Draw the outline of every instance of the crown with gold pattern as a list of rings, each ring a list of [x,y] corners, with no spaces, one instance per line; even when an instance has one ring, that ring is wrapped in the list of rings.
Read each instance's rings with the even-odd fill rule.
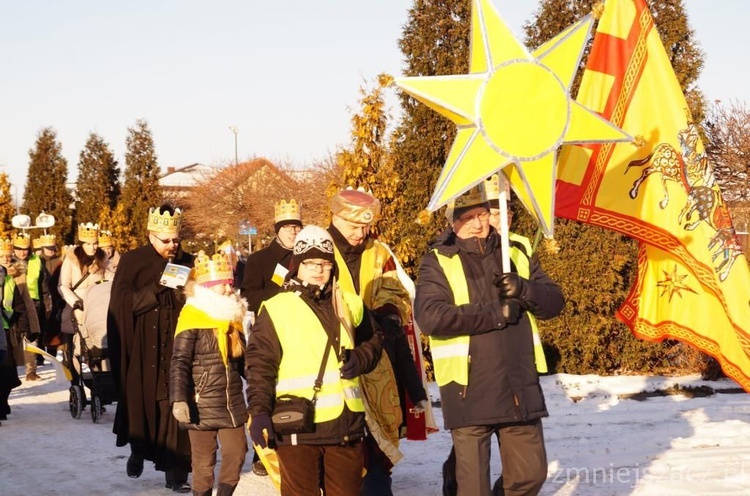
[[[99,228],[98,224],[93,224],[89,222],[85,224],[81,223],[78,227],[78,240],[82,243],[98,243],[98,232]]]
[[[495,173],[486,179],[484,185],[487,199],[493,208],[497,208],[500,194],[500,186],[499,173]],[[510,191],[509,182],[505,181],[506,200],[510,202]]]
[[[111,231],[107,230],[100,230],[98,236],[98,243],[99,247],[108,247],[113,246],[112,237]]]
[[[480,206],[487,206],[488,201],[487,198],[484,181],[483,181],[473,187],[449,203],[445,213],[446,218],[450,221],[452,221],[454,217],[454,213],[459,210],[465,210],[471,207]]]
[[[161,213],[161,207],[156,208],[150,208],[147,226],[147,230],[151,232],[162,233],[179,233],[182,222],[182,211],[178,208],[174,208],[174,216],[167,211],[163,214]]]
[[[10,239],[5,238],[7,239],[0,239],[0,255],[12,255],[13,251],[13,241]]]
[[[232,268],[227,258],[220,253],[213,254],[213,257],[209,257],[202,251],[195,257],[193,272],[193,280],[198,284],[206,286],[213,286],[211,285],[226,283],[231,285],[234,281],[234,277]]]
[[[51,247],[56,247],[56,236],[53,234],[45,234],[34,240],[34,247],[36,248],[38,243],[38,248]]]
[[[294,199],[290,199],[288,202],[282,199],[277,203],[274,204],[274,223],[277,223],[287,221],[297,221],[301,222],[300,206]]]
[[[370,192],[361,187],[356,189],[349,187],[342,190],[331,198],[331,213],[351,222],[362,224],[369,224],[377,220],[380,214],[381,208],[380,201]]]
[[[13,247],[21,249],[29,249],[31,245],[31,238],[26,232],[20,232],[15,234],[13,241]]]

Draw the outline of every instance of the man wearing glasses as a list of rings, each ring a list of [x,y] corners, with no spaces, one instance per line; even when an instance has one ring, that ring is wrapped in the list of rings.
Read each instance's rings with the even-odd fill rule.
[[[249,310],[256,316],[262,303],[279,293],[291,262],[296,235],[302,228],[301,216],[299,204],[292,198],[290,201],[281,200],[274,205],[274,229],[276,233],[275,239],[266,247],[250,255],[246,261],[244,275],[241,286],[241,296],[247,300]],[[253,473],[265,477],[268,473],[255,452],[252,467]]]
[[[455,454],[458,495],[490,496],[490,458],[492,435],[498,436],[503,469],[503,494],[538,494],[547,476],[547,463],[541,419],[548,415],[536,368],[532,321],[536,319],[550,319],[560,314],[564,306],[564,298],[560,287],[544,273],[536,258],[532,256],[530,243],[511,239],[510,250],[511,272],[503,272],[500,240],[496,230],[490,226],[490,205],[485,195],[484,184],[480,184],[458,198],[445,212],[451,225],[436,241],[421,262],[415,300],[415,318],[424,334],[429,335],[436,383],[440,386],[445,428],[451,430]]]
[[[117,436],[117,446],[130,445],[131,453],[126,466],[127,475],[132,478],[140,478],[145,460],[153,461],[157,471],[165,471],[166,487],[176,492],[191,492],[187,481],[190,468],[190,445],[187,430],[179,430],[177,420],[172,416],[169,395],[169,375],[174,332],[179,314],[184,302],[181,291],[159,284],[167,263],[192,267],[193,257],[180,250],[181,210],[168,204],[149,210],[148,227],[148,244],[122,255],[113,282],[109,312],[108,341],[114,378],[119,378],[119,395],[113,431]]]

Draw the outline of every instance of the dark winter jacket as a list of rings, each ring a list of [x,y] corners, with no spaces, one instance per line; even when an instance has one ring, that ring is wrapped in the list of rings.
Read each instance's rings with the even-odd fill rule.
[[[170,374],[170,401],[175,402],[187,402],[191,410],[192,423],[183,425],[189,429],[208,430],[240,427],[247,421],[247,413],[242,382],[244,374],[244,354],[237,357],[228,357],[225,363],[219,348],[217,333],[211,323],[212,318],[229,323],[230,319],[241,322],[246,306],[234,297],[217,295],[209,290],[198,287],[194,295],[189,297],[179,319],[173,346]],[[236,315],[230,316],[232,307],[236,307]],[[194,324],[206,327],[193,328]],[[244,339],[241,331],[238,336]]]
[[[415,317],[423,333],[429,336],[453,337],[470,334],[470,364],[468,387],[452,382],[440,388],[446,429],[477,425],[488,425],[529,420],[548,416],[535,365],[532,334],[528,315],[524,313],[518,323],[506,327],[503,322],[497,291],[493,283],[494,276],[502,272],[500,238],[492,228],[487,239],[458,239],[452,231],[439,238],[433,246],[439,253],[451,257],[459,255],[467,281],[470,304],[455,305],[451,288],[434,252],[430,251],[422,258],[415,300]],[[534,308],[534,314],[537,319],[548,319],[556,316],[563,310],[564,298],[560,287],[544,273],[536,259],[532,257],[530,264],[529,291],[525,296]]]
[[[248,310],[257,314],[262,302],[276,295],[281,290],[281,286],[272,280],[276,266],[280,265],[288,269],[291,261],[292,250],[283,247],[276,237],[268,247],[251,254],[246,261],[244,274],[241,287],[241,296],[248,301]]]
[[[267,311],[262,309],[252,330],[246,352],[246,367],[248,411],[251,416],[263,413],[271,415],[275,402],[278,371],[283,358],[283,351],[273,321]],[[314,433],[297,435],[297,444],[333,445],[361,440],[365,434],[365,417],[363,412],[352,412],[345,405],[342,414],[336,419],[316,424]],[[321,294],[317,294],[306,287],[298,285],[291,285],[288,290],[300,291],[300,297],[313,311],[329,335],[338,336],[340,323],[333,309],[331,285],[329,284]],[[365,308],[365,314],[361,324],[355,329],[355,344],[364,359],[363,372],[369,372],[375,368],[382,352],[382,334],[374,332],[374,323],[371,315]],[[277,436],[277,444],[291,444],[290,436]],[[319,364],[323,357],[323,350],[311,354]],[[306,328],[298,331],[305,332]]]
[[[158,284],[167,262],[150,244],[123,254],[114,278],[110,302],[107,335],[113,377],[119,377],[119,393],[113,431],[117,436],[117,445],[122,446],[131,442],[143,445],[145,459],[154,460],[157,470],[173,469],[176,453],[189,459],[190,449],[187,433],[178,429],[177,421],[172,415],[163,413],[169,404],[169,375],[175,326],[185,299],[175,290]],[[193,256],[182,253],[172,263],[192,267]]]

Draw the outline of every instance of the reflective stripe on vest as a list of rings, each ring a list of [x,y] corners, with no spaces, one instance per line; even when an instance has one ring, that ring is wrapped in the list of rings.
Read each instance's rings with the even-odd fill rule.
[[[469,366],[469,353],[470,335],[452,337],[445,337],[429,336],[435,377],[437,384],[441,387],[451,382],[456,382],[461,385],[468,386]],[[435,252],[439,263],[447,279],[453,294],[455,305],[464,305],[470,303],[467,283],[459,255],[448,257]]]
[[[13,315],[13,306],[14,292],[16,285],[15,280],[10,276],[6,276],[4,284],[3,299],[3,313],[2,317],[4,329],[9,329],[10,325],[9,321]]]
[[[514,233],[509,233],[509,240],[523,245],[525,249],[525,253],[521,250],[515,247],[511,247],[510,252],[510,258],[517,270],[519,275],[527,279],[530,277],[530,255],[532,252],[531,244],[529,239]],[[526,312],[531,325],[536,369],[539,373],[547,373],[548,369],[544,352],[535,317],[530,312]]]
[[[27,274],[26,279],[28,291],[32,299],[36,300],[40,300],[39,287],[39,280],[42,268],[42,263],[40,257],[32,254],[29,258],[27,266]]]
[[[292,292],[285,292],[277,295],[263,303],[261,308],[265,307],[273,323],[283,351],[283,357],[279,367],[276,388],[276,396],[289,394],[312,399],[314,392],[313,387],[319,371],[324,349],[328,342],[327,334],[313,311],[299,296]],[[323,385],[316,399],[315,422],[319,423],[337,419],[341,414],[345,405],[353,412],[364,412],[364,405],[361,396],[358,378],[347,380],[340,378],[338,350],[331,349],[323,376]],[[354,325],[359,325],[363,317],[363,305],[361,299],[356,295],[344,293],[344,299]],[[342,324],[340,330],[340,346],[349,349],[353,348],[353,342]]]

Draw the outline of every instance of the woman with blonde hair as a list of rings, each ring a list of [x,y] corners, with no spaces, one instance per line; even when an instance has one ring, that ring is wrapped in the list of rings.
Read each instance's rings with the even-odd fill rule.
[[[246,406],[243,392],[244,358],[245,346],[242,322],[248,305],[232,291],[233,272],[228,260],[219,253],[210,258],[202,253],[196,258],[185,288],[186,302],[180,313],[176,328],[170,370],[170,399],[173,404],[173,415],[180,423],[180,427],[189,429],[192,459],[193,495],[211,495],[214,483],[214,471],[216,463],[217,439],[221,446],[221,466],[219,472],[218,496],[230,496],[238,484],[248,448],[244,425],[247,420]]]
[[[74,316],[76,322],[80,323],[84,321],[84,297],[89,288],[98,282],[111,277],[107,269],[108,265],[106,254],[98,246],[98,224],[87,223],[79,224],[77,236],[79,243],[73,248],[68,250],[61,265],[58,292],[73,312],[63,311],[61,321],[61,331],[64,335],[64,342],[66,346],[65,357],[65,362],[73,376],[73,384],[77,383],[77,372],[73,359],[73,338],[75,334],[75,328],[72,321]]]

